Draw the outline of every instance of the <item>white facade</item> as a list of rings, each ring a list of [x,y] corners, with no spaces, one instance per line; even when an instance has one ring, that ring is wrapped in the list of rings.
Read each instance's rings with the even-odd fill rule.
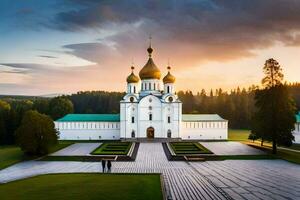
[[[59,131],[59,139],[62,140],[111,140],[120,139],[120,123],[118,122],[86,122],[78,121],[74,122],[56,121],[55,124],[56,129]]]
[[[228,121],[221,118],[217,115],[182,115],[182,104],[175,92],[175,78],[170,72],[171,67],[167,66],[169,71],[162,81],[160,71],[153,62],[152,55],[153,50],[150,46],[147,50],[149,54],[149,60],[139,73],[140,79],[132,72],[127,78],[127,83],[126,94],[120,102],[120,115],[116,116],[98,115],[90,115],[86,116],[81,114],[70,114],[55,122],[56,127],[60,134],[60,139],[65,140],[108,140],[117,139],[154,138],[175,138],[189,140],[226,140],[228,133]]]
[[[295,123],[295,131],[294,129],[293,133],[295,139],[294,143],[300,143],[300,122],[296,122],[298,123]]]

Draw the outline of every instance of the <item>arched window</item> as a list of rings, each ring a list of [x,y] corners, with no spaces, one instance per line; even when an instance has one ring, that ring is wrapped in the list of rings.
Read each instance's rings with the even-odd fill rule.
[[[170,86],[167,86],[167,93],[170,93]]]
[[[135,120],[133,115],[131,118],[131,123],[135,123]]]
[[[169,138],[173,137],[172,136],[170,128],[167,132],[167,137]]]
[[[152,114],[150,112],[149,116],[149,120],[152,121]]]
[[[169,124],[170,122],[171,124],[171,117],[169,115],[167,119]]]
[[[135,132],[136,131],[132,130],[131,135],[132,138],[135,138]]]
[[[149,90],[151,90],[151,83],[149,83]]]
[[[154,82],[154,90],[156,90],[156,84]]]
[[[136,87],[134,85],[134,93],[136,93]]]

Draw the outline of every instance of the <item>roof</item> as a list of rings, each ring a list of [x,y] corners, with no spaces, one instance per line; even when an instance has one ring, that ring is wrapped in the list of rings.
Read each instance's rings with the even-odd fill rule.
[[[118,114],[68,114],[64,116],[64,117],[57,120],[59,122],[77,122],[86,121],[90,121],[97,122],[95,121],[112,122],[120,122],[120,115]]]
[[[300,123],[300,113],[299,111],[297,115],[296,113],[296,122],[299,123]]]
[[[192,122],[199,121],[228,121],[222,118],[217,114],[183,114],[182,117],[182,121]]]

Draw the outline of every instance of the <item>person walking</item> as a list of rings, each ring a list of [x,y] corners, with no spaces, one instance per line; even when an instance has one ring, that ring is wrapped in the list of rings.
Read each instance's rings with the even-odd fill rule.
[[[106,160],[102,159],[101,163],[102,161],[102,168],[103,174],[105,172],[106,162]]]
[[[111,171],[112,164],[110,160],[108,160],[107,163],[108,172],[110,173]]]

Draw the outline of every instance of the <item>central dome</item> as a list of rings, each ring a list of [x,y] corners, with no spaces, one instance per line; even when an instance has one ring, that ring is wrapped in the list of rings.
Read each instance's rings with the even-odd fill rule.
[[[150,45],[150,47],[147,49],[149,56],[149,58],[147,62],[144,67],[140,70],[139,75],[141,80],[148,79],[160,79],[161,77],[161,73],[159,69],[155,64],[153,61],[153,59],[151,58],[153,50]]]

